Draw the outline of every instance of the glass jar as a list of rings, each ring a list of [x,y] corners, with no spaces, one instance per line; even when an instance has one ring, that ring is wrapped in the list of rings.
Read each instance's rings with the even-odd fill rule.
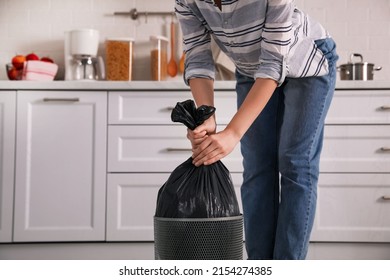
[[[168,38],[161,36],[152,36],[151,35],[150,40],[152,44],[151,57],[151,76],[153,81],[161,81],[166,80],[167,76],[168,55],[167,54]]]
[[[105,44],[106,52],[106,64],[107,80],[116,81],[132,81],[133,63],[133,44],[134,40],[131,38],[111,38],[106,40]]]

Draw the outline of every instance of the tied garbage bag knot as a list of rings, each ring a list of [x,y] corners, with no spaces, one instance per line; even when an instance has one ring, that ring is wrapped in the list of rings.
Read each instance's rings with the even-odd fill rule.
[[[192,158],[190,157],[176,168],[172,172],[168,179],[159,190],[157,200],[155,217],[178,218],[210,218],[239,216],[240,214],[238,203],[231,176],[229,171],[220,160],[210,165],[204,165],[197,167],[192,164]],[[172,111],[171,118],[173,122],[178,122],[182,123],[192,130],[193,130],[214,114],[216,109],[212,106],[203,105],[197,108],[193,100],[187,100],[183,102],[178,102]]]
[[[171,116],[171,120],[174,122],[178,122],[182,123],[187,126],[188,129],[194,130],[198,126],[202,124],[205,120],[212,116],[215,112],[215,107],[203,105],[197,108],[193,100],[187,100],[183,102],[178,102],[172,111]]]

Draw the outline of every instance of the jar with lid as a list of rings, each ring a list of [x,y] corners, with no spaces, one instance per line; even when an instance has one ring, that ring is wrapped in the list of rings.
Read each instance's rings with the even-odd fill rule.
[[[132,81],[133,63],[133,38],[110,38],[105,41],[106,57],[106,64],[107,80],[116,81]]]
[[[161,36],[152,36],[151,35],[150,40],[152,44],[151,57],[151,72],[152,80],[157,81],[161,81],[166,80],[167,76],[167,69],[168,61],[167,54],[168,38]]]

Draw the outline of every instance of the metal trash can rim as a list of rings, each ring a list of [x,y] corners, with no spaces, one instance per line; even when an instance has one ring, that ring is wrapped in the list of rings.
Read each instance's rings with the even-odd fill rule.
[[[160,217],[154,216],[154,220],[155,219],[159,221],[174,221],[181,222],[179,221],[186,222],[198,222],[217,221],[228,221],[233,220],[242,219],[242,213],[241,215],[235,216],[225,217],[199,218],[174,218]]]

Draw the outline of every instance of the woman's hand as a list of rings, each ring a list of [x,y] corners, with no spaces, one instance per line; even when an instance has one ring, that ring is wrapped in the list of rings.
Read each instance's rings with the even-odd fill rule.
[[[193,164],[196,166],[205,165],[209,165],[221,159],[233,151],[233,150],[240,140],[240,137],[232,130],[228,128],[220,132],[210,135],[205,135],[197,146],[193,150]]]
[[[193,152],[204,140],[207,136],[208,135],[214,134],[216,131],[216,124],[215,117],[213,116],[208,119],[204,121],[204,123],[200,125],[193,130],[187,129],[187,138],[190,140],[192,147]]]

